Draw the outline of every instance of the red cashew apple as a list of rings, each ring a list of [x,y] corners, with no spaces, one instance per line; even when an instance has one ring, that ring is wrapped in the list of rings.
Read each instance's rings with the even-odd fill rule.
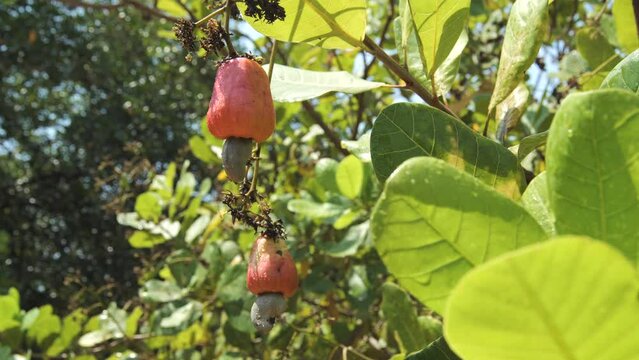
[[[247,287],[253,294],[260,295],[268,293],[280,293],[286,298],[290,297],[294,294],[298,287],[298,276],[295,264],[283,240],[275,241],[265,236],[260,236],[255,241],[252,248],[249,260],[247,275]]]
[[[268,76],[260,64],[253,60],[243,57],[238,57],[222,63],[218,68],[207,115],[207,123],[209,131],[217,138],[224,139],[235,137],[251,139],[259,143],[264,141],[273,133],[275,126],[275,113]]]

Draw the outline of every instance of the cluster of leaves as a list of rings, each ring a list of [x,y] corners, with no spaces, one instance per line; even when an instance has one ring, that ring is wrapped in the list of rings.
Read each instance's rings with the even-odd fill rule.
[[[398,2],[305,0],[285,3],[286,19],[272,23],[248,18],[255,30],[282,42],[271,84],[279,118],[276,133],[262,149],[257,193],[267,195],[248,208],[243,189],[226,180],[219,158],[221,144],[200,124],[201,133],[187,140],[197,162],[166,163],[160,174],[149,173],[145,192],[135,194],[134,212],[119,211],[118,224],[129,229],[128,244],[139,255],[137,295],[97,308],[79,308],[60,319],[49,305],[22,310],[17,290],[0,298],[9,311],[0,314],[0,353],[88,358],[286,358],[505,359],[575,358],[632,359],[639,353],[637,333],[629,333],[620,341],[616,331],[637,325],[637,218],[639,105],[639,42],[630,0],[615,0],[610,7],[599,2],[534,1],[435,1],[407,0]],[[300,274],[301,290],[289,300],[288,313],[269,335],[256,334],[248,312],[254,297],[245,290],[246,258],[259,226],[283,230]],[[385,90],[397,74],[433,106],[422,105],[407,89]],[[397,48],[397,58],[386,57],[370,43]],[[256,53],[269,51],[264,39],[253,39]],[[339,70],[362,69],[363,79]],[[377,66],[368,51],[387,66]],[[376,16],[367,23],[367,7]],[[396,103],[403,95],[414,103]],[[192,172],[196,164],[208,173]],[[242,218],[249,226],[238,224],[233,218]],[[237,3],[246,12],[248,3]]]

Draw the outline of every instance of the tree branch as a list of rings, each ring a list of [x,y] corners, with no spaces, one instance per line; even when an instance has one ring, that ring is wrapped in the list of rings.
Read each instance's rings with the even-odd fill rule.
[[[305,100],[306,101],[302,101],[302,105],[314,122],[321,127],[328,138],[342,154],[346,156],[350,154],[348,150],[343,148],[341,145],[341,141],[339,137],[323,120],[321,116],[313,107],[309,101]]]
[[[81,7],[87,9],[105,10],[110,11],[130,6],[145,14],[173,22],[177,22],[179,18],[169,15],[154,7],[147,6],[136,0],[122,0],[118,3],[114,4],[108,4],[88,3],[81,0],[57,0],[66,5],[74,8],[77,7]]]
[[[365,36],[363,43],[375,57],[390,69],[394,73],[399,77],[406,82],[406,87],[413,91],[427,103],[432,106],[447,113],[456,118],[459,118],[448,107],[443,104],[425,88],[404,68],[390,56],[368,36]]]

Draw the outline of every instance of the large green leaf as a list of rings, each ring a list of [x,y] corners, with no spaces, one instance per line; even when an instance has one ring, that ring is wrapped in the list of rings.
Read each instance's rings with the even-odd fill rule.
[[[517,148],[517,157],[519,161],[523,161],[527,156],[537,148],[546,144],[548,135],[548,130],[540,133],[534,134],[526,137],[521,140]]]
[[[632,0],[615,0],[613,4],[613,9],[612,9],[616,31],[616,38],[623,49],[626,53],[630,53],[639,48],[639,36],[637,28],[637,24],[635,18]]]
[[[20,314],[19,293],[15,288],[11,288],[7,295],[0,296],[0,309],[3,309],[0,313],[0,333],[6,330],[20,326],[19,316]]]
[[[450,90],[458,73],[462,54],[468,42],[468,35],[466,31],[463,30],[449,54],[440,66],[436,69],[434,76],[436,91],[438,96],[445,96]]]
[[[639,96],[626,91],[615,89],[606,89],[571,95],[564,100],[552,123],[547,146],[547,166],[550,207],[555,216],[557,233],[585,235],[605,241],[618,248],[639,266],[639,194],[639,107]]]
[[[445,336],[453,350],[466,360],[516,359],[521,360],[639,360],[639,302],[636,295],[639,290],[639,278],[633,266],[617,251],[603,243],[585,238],[570,236],[534,245],[499,258],[476,268],[463,277],[450,296],[444,327]]]
[[[303,199],[292,199],[287,204],[288,211],[299,214],[312,219],[325,219],[337,216],[344,212],[345,208],[336,204],[327,202],[323,203],[318,203],[311,200]]]
[[[401,284],[422,302],[436,311],[442,312],[447,296],[460,277],[473,267],[503,253],[546,238],[544,232],[531,216],[520,206],[471,176],[438,159],[426,157],[420,157],[408,160],[398,168],[388,180],[385,189],[374,210],[372,218],[372,234],[375,245],[389,271],[398,279]]]
[[[286,18],[282,21],[276,21],[270,24],[264,21],[244,16],[248,23],[255,29],[266,36],[287,42],[302,42],[330,49],[347,49],[360,47],[365,34],[366,22],[366,0],[333,0],[329,1],[311,0],[281,0],[280,5],[286,10]],[[244,10],[246,6],[242,3],[237,4]]]
[[[502,144],[509,130],[515,127],[525,112],[531,95],[529,90],[524,81],[518,85],[514,89],[507,98],[502,101],[496,108],[496,117],[498,124],[495,138],[496,137]]]
[[[47,348],[61,330],[61,323],[60,318],[53,313],[53,307],[50,305],[45,305],[39,308],[40,310],[36,319],[27,330],[27,338],[33,341],[40,346]]]
[[[336,180],[338,188],[343,195],[351,199],[358,197],[361,192],[364,182],[364,177],[365,173],[364,169],[364,165],[355,155],[349,155],[340,162],[336,171]]]
[[[83,323],[86,319],[86,315],[84,314],[82,309],[78,309],[73,312],[64,318],[60,334],[46,352],[48,356],[56,356],[60,354],[71,345],[73,341],[81,332]]]
[[[153,279],[144,283],[143,287],[139,291],[140,297],[144,300],[155,302],[170,302],[182,298],[186,294],[187,290],[179,287],[175,284],[170,282],[157,280],[158,279]]]
[[[136,199],[135,207],[135,211],[139,214],[141,218],[147,220],[151,220],[157,222],[162,212],[162,197],[157,193],[152,191],[148,191],[139,195]]]
[[[405,160],[418,156],[433,156],[444,160],[459,169],[466,171],[509,197],[518,198],[523,182],[523,177],[516,157],[504,147],[486,138],[479,136],[464,124],[450,116],[434,108],[419,104],[399,103],[385,108],[380,114],[374,124],[371,136],[371,153],[374,170],[379,179],[383,181]]]
[[[546,31],[548,21],[547,0],[517,0],[512,7],[506,29],[505,39],[503,43],[495,87],[489,106],[489,113],[509,95],[524,78],[526,71],[533,63],[536,58],[542,43],[543,37]]]
[[[589,64],[591,69],[596,69],[602,64],[601,70],[606,71],[612,69],[619,60],[618,56],[615,52],[615,48],[610,44],[602,32],[598,28],[592,27],[585,27],[576,32],[576,43],[578,51]],[[610,57],[615,57],[615,61],[610,61]]]
[[[619,88],[626,89],[639,94],[639,50],[636,50],[624,59],[611,71],[609,73],[601,85],[601,88]]]
[[[541,226],[548,235],[551,236],[556,234],[553,215],[549,207],[548,192],[546,175],[546,171],[535,177],[528,186],[522,196],[522,204],[529,213]]]
[[[469,14],[470,0],[408,0],[410,10],[418,39],[418,43],[420,48],[423,62],[426,66],[429,78],[433,76],[438,68],[448,56],[466,25],[466,22]]]
[[[425,348],[417,352],[410,354],[406,356],[406,360],[461,360],[449,347],[446,341],[443,337],[441,337],[434,341]]]
[[[299,69],[278,64],[275,63],[270,87],[274,101],[293,102],[306,100],[318,97],[330,92],[336,91],[355,94],[381,87],[387,85],[383,83],[369,81],[356,77],[347,71],[336,71],[330,72],[314,71]],[[267,72],[270,65],[266,64],[263,66]]]
[[[384,316],[390,329],[394,334],[401,345],[402,352],[409,353],[423,348],[427,343],[427,339],[418,321],[417,314],[408,294],[404,292],[401,288],[392,283],[385,283],[382,288],[383,299],[381,306]]]

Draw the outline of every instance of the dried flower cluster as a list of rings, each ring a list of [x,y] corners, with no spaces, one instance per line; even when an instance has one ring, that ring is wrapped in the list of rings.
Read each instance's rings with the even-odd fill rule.
[[[253,17],[262,20],[266,21],[268,23],[272,23],[277,20],[284,20],[285,16],[285,9],[279,5],[279,0],[245,0],[246,10],[245,12],[246,16]]]

